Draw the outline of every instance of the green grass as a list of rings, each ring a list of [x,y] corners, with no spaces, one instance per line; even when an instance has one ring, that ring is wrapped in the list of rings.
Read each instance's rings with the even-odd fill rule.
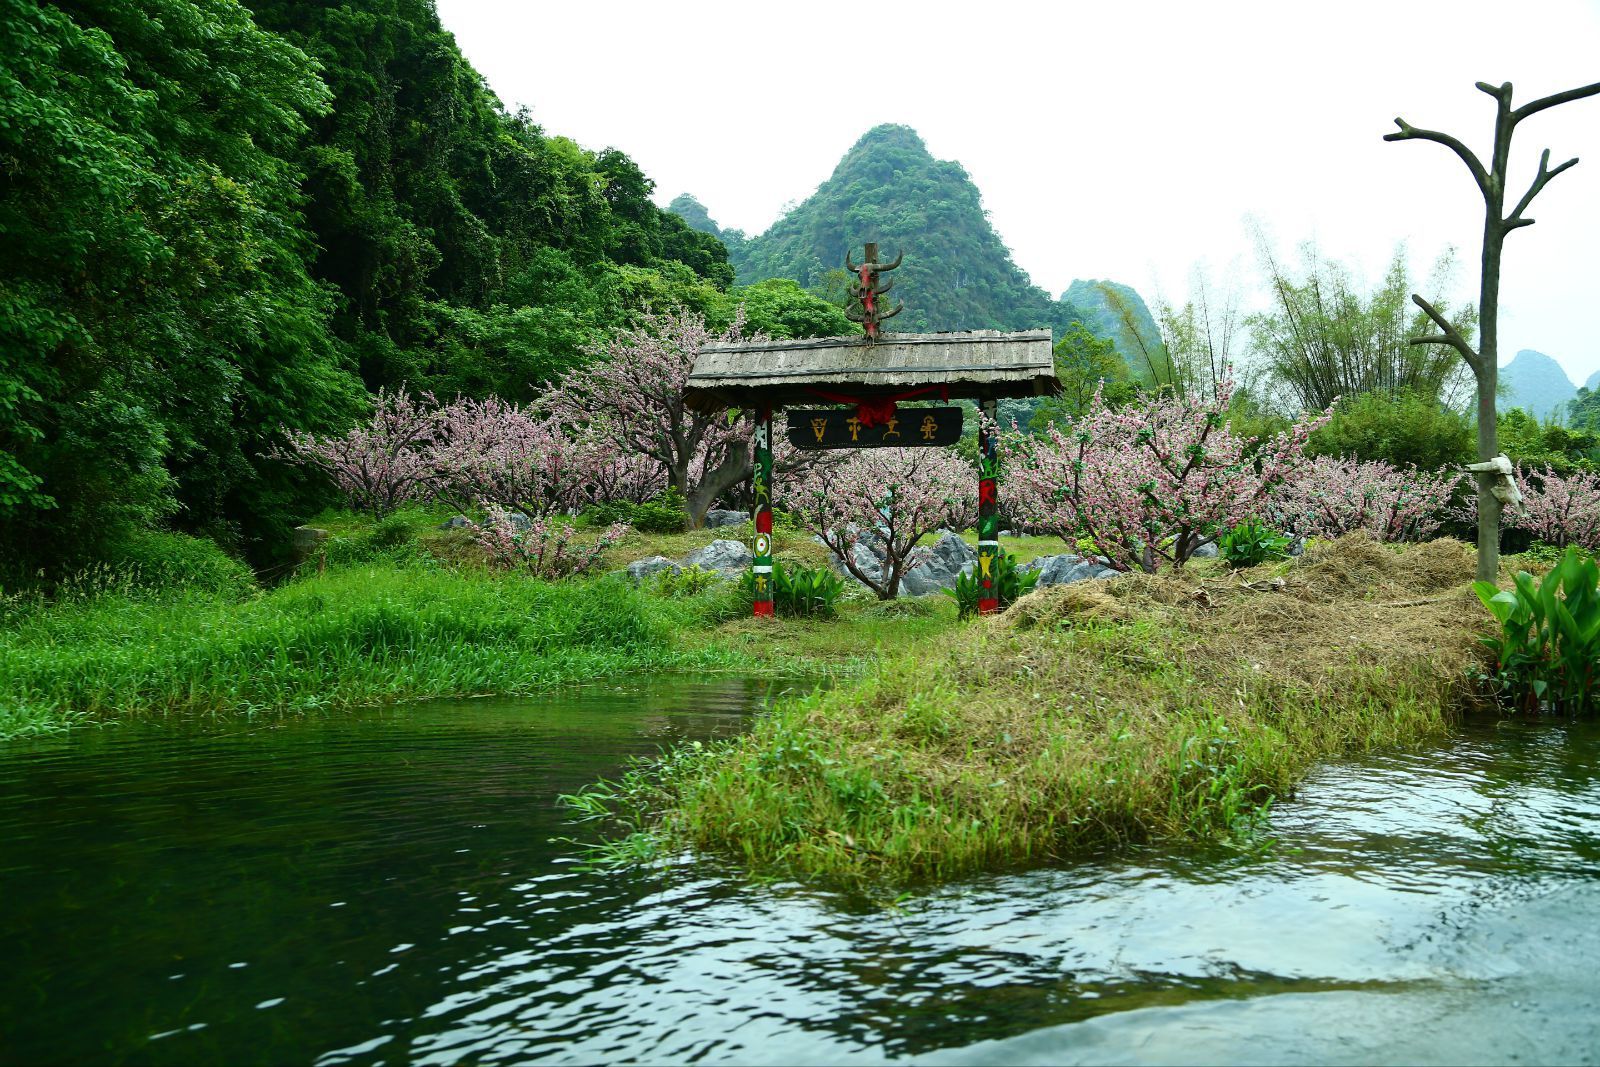
[[[614,579],[552,584],[484,572],[382,563],[336,568],[242,600],[188,588],[147,595],[115,590],[80,599],[29,605],[12,601],[0,638],[0,737],[37,733],[80,721],[165,713],[278,712],[449,695],[512,694],[629,671],[729,667],[734,657],[712,646],[682,647],[675,634],[696,623],[703,606],[655,600]]]

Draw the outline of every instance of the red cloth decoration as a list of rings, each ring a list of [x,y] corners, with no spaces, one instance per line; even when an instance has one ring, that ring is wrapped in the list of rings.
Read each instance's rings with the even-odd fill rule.
[[[866,398],[811,388],[806,390],[819,398],[832,403],[855,405],[856,415],[863,426],[870,428],[886,424],[895,414],[898,402],[936,391],[940,394],[941,400],[948,401],[948,388],[944,385],[922,387],[878,398]]]

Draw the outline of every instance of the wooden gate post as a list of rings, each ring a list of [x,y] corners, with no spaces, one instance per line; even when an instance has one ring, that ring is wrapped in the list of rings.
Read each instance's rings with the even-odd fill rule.
[[[753,564],[754,591],[752,613],[754,617],[774,616],[772,577],[772,501],[771,497],[773,461],[772,450],[772,408],[764,407],[758,411],[754,445],[754,522],[755,532]]]
[[[991,398],[982,400],[979,430],[979,481],[978,558],[980,590],[978,608],[980,614],[990,614],[999,611],[997,583],[998,529],[997,494],[998,450],[997,402]]]

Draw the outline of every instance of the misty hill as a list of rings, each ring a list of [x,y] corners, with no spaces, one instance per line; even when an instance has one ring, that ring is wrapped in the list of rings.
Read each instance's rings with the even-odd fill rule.
[[[1600,371],[1596,371],[1586,380],[1585,387],[1592,391],[1596,390],[1600,390]]]
[[[1565,414],[1568,402],[1576,395],[1577,389],[1557,362],[1549,356],[1535,350],[1524,349],[1519,351],[1511,362],[1500,368],[1500,380],[1505,390],[1500,405],[1501,410],[1520,408],[1528,410],[1542,420]]]
[[[1083,315],[1083,323],[1093,334],[1116,342],[1118,352],[1135,374],[1145,372],[1147,365],[1146,353],[1162,353],[1160,330],[1142,297],[1132,287],[1107,280],[1075,279],[1061,295],[1060,302],[1075,306]]]
[[[841,294],[847,281],[843,268],[847,249],[859,260],[864,242],[878,242],[882,259],[905,253],[904,263],[890,276],[896,284],[893,294],[906,308],[887,328],[907,332],[993,328],[1004,329],[1054,328],[1057,332],[1082,314],[1070,304],[1053,300],[1018,268],[985,215],[978,190],[958,162],[934,160],[916,131],[904,126],[879,125],[862,136],[813,195],[775,222],[767,232],[747,239],[738,231],[722,232],[693,197],[679,197],[670,208],[693,227],[723,239],[742,285],[770,278],[790,278],[809,288]]]

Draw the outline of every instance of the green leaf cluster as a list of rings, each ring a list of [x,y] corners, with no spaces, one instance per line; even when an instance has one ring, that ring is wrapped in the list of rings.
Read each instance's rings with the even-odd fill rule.
[[[1000,549],[995,560],[994,591],[1002,611],[1035,588],[1040,576],[1039,571],[1027,572],[1019,570],[1014,555]],[[974,572],[958,574],[953,587],[941,590],[944,594],[953,598],[957,603],[959,620],[977,617],[982,590],[978,576]]]
[[[1254,517],[1250,517],[1219,535],[1217,541],[1219,557],[1228,565],[1235,568],[1252,567],[1263,563],[1287,558],[1291,538]]]
[[[836,614],[836,604],[845,587],[845,581],[827,567],[785,566],[775,559],[771,576],[774,611],[783,616],[829,618]],[[738,587],[741,602],[748,606],[755,597],[755,575],[747,572],[741,579]]]
[[[1600,569],[1594,557],[1573,546],[1544,578],[1536,580],[1526,571],[1516,573],[1513,590],[1501,590],[1491,582],[1475,581],[1473,589],[1500,626],[1500,634],[1483,640],[1497,655],[1496,671],[1486,679],[1499,697],[1526,711],[1581,712],[1600,709],[1600,595]]]

